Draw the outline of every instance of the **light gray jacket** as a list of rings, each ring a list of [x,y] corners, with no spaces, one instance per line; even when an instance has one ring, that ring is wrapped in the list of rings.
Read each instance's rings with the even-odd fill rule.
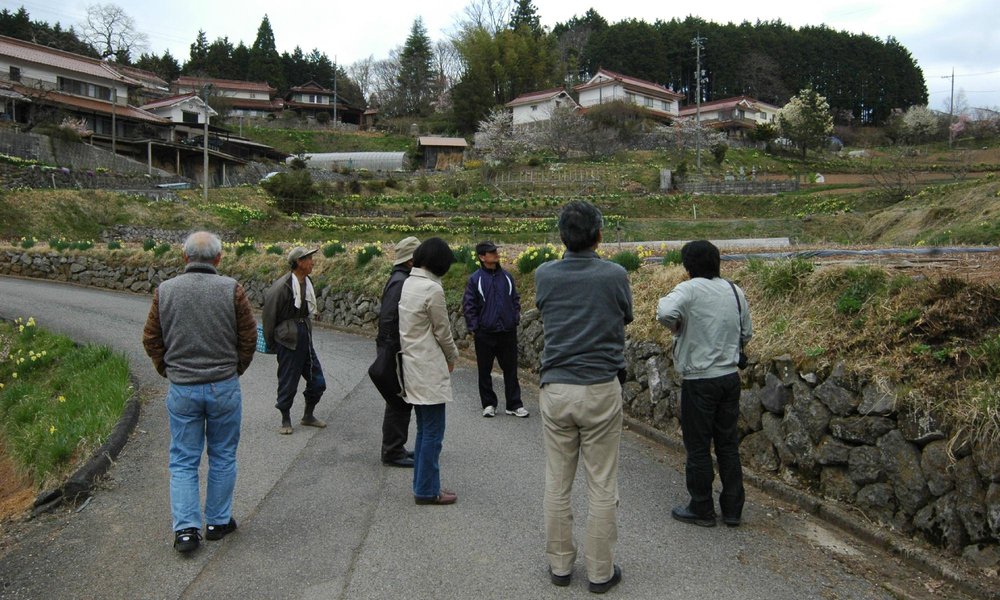
[[[749,308],[742,290],[736,285],[736,296],[729,282],[721,277],[710,279],[699,277],[680,283],[666,296],[659,300],[656,315],[658,321],[673,331],[679,325],[679,331],[675,331],[673,351],[675,368],[684,379],[705,379],[718,377],[736,372],[741,341],[746,344],[752,337],[752,328]],[[740,302],[739,310],[737,304],[737,294]]]
[[[411,404],[430,405],[452,401],[452,393],[449,366],[457,361],[459,352],[453,338],[441,280],[429,271],[415,267],[404,282],[398,307],[400,336],[406,401]]]

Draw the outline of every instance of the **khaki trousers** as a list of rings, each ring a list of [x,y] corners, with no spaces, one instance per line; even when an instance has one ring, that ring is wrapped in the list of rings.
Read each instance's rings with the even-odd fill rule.
[[[583,459],[588,489],[588,510],[584,557],[589,580],[596,583],[607,582],[613,575],[613,548],[617,540],[618,468],[619,449],[622,429],[622,401],[621,386],[616,378],[608,382],[590,385],[579,385],[550,383],[541,387],[539,400],[546,456],[546,474],[544,500],[544,516],[546,532],[546,552],[552,572],[558,576],[571,573],[576,557],[576,548],[573,538],[573,516],[571,506],[571,493],[579,458]]]

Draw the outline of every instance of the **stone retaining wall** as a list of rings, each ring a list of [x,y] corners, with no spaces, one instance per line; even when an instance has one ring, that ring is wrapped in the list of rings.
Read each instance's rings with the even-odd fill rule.
[[[1000,564],[1000,455],[966,436],[949,431],[933,411],[916,412],[899,408],[899,392],[889,382],[848,371],[841,363],[830,369],[798,371],[790,357],[782,357],[752,366],[743,373],[744,387],[740,405],[741,452],[746,466],[817,494],[857,507],[866,517],[908,534],[920,536],[983,567]],[[0,273],[55,280],[149,294],[158,283],[180,272],[180,263],[151,267],[126,267],[82,255],[9,250],[0,255]],[[628,364],[624,395],[627,414],[679,439],[680,385],[669,351],[652,342],[627,340],[625,351]],[[373,331],[377,327],[378,299],[326,288],[320,292],[318,320],[335,325]],[[519,330],[520,361],[524,367],[538,371],[544,335],[538,310],[524,311]],[[242,281],[253,306],[260,308],[269,280]],[[468,334],[459,310],[450,311],[453,333],[461,346],[469,347]]]

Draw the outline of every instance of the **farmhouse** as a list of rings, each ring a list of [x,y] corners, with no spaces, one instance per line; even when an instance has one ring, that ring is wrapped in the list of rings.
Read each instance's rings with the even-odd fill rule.
[[[600,68],[588,82],[574,87],[579,97],[579,105],[585,109],[593,106],[616,101],[625,101],[645,108],[652,117],[669,122],[679,115],[679,103],[683,95],[655,83]]]
[[[332,90],[325,89],[314,81],[310,81],[304,85],[291,88],[285,97],[284,108],[298,113],[303,116],[314,117],[321,113],[326,113],[333,121],[357,125],[361,125],[365,111],[352,105],[345,100]]]
[[[579,104],[561,87],[547,90],[522,94],[505,105],[512,111],[514,126],[521,126],[549,120],[553,111],[559,107],[579,108]]]
[[[730,137],[742,137],[750,130],[754,129],[758,124],[775,123],[780,108],[754,99],[746,96],[739,96],[700,104],[700,122],[705,125],[724,132]],[[689,105],[680,110],[680,118],[695,120],[698,107],[694,105]]]
[[[284,102],[279,98],[275,99],[276,89],[263,82],[253,82],[203,77],[181,76],[172,83],[173,92],[178,95],[194,93],[202,95],[207,87],[209,96],[220,98],[228,115],[238,117],[265,117],[274,115],[283,109]]]

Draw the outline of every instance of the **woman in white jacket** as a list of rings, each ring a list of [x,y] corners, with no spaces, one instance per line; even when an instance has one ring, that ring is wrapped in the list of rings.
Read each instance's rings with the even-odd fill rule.
[[[452,251],[445,241],[437,237],[424,240],[413,254],[414,267],[403,285],[398,309],[404,385],[406,401],[414,406],[417,424],[414,451],[414,468],[413,491],[416,504],[452,504],[458,499],[454,492],[441,489],[439,461],[445,429],[445,403],[452,401],[452,393],[450,375],[458,358],[458,350],[453,339],[441,280],[455,260]]]

